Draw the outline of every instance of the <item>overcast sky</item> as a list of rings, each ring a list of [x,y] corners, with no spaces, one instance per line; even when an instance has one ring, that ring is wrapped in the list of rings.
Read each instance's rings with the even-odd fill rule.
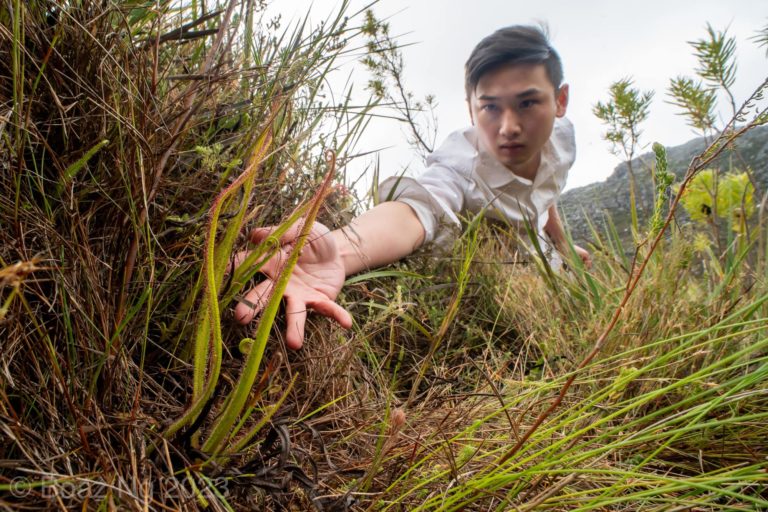
[[[708,21],[716,30],[726,30],[736,38],[738,70],[735,92],[739,105],[768,75],[768,58],[749,38],[768,24],[768,0],[641,1],[602,0],[579,2],[560,0],[511,1],[489,0],[382,0],[373,7],[378,18],[388,18],[392,32],[402,43],[414,43],[404,49],[406,86],[419,98],[431,93],[438,101],[438,144],[451,132],[469,123],[463,92],[463,65],[475,43],[502,26],[543,21],[549,25],[552,43],[563,59],[566,82],[570,84],[570,102],[567,115],[576,127],[577,159],[569,177],[569,188],[605,179],[619,162],[600,135],[606,130],[590,111],[596,102],[607,98],[607,90],[611,83],[623,77],[632,76],[638,89],[656,91],[649,119],[643,126],[642,143],[660,142],[668,146],[684,143],[695,135],[675,109],[664,101],[670,78],[680,75],[693,75],[696,64],[688,41],[704,38]],[[424,167],[408,147],[401,127],[381,124],[371,127],[360,149],[394,146],[380,153],[382,174],[395,174],[407,166],[414,175]],[[338,8],[339,0],[273,0],[270,12],[282,12],[284,22],[301,17],[309,11],[312,18],[319,21]],[[354,75],[363,87],[367,79],[358,72]],[[353,11],[368,2],[352,0]],[[362,169],[364,162],[358,162],[354,169]]]

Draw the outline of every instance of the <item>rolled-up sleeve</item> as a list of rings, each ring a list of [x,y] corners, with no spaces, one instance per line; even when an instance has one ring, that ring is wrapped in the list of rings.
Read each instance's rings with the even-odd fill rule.
[[[442,166],[432,165],[417,179],[405,177],[390,177],[379,185],[379,201],[399,201],[407,204],[412,208],[425,230],[425,243],[431,243],[441,249],[449,250],[461,229],[461,225],[457,214],[463,210],[465,194],[472,183],[458,173]]]

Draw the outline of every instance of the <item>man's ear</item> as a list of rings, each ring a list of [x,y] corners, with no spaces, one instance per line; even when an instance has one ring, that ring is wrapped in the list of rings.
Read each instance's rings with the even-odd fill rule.
[[[475,124],[474,115],[473,117],[471,102],[471,98],[467,98],[466,102],[471,123],[472,126],[476,125]]]
[[[566,113],[569,97],[569,88],[568,84],[562,84],[556,93],[556,117],[563,117]]]

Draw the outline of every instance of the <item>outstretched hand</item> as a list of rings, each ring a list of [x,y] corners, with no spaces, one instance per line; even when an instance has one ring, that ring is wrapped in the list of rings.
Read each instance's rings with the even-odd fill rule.
[[[333,236],[327,227],[315,222],[285,290],[284,295],[286,322],[286,345],[293,350],[300,349],[303,344],[307,311],[311,309],[335,321],[345,328],[352,327],[352,318],[348,311],[336,304],[335,300],[346,278],[345,269]],[[267,279],[247,291],[242,302],[238,302],[234,312],[235,320],[242,324],[248,324],[264,308],[282,267],[288,256],[299,233],[300,226],[296,225],[289,230],[280,238],[280,250],[261,267],[260,272],[266,275]],[[257,228],[250,233],[252,243],[259,243],[268,237],[273,230],[269,228]],[[244,259],[247,253],[240,253],[237,258],[238,264]]]

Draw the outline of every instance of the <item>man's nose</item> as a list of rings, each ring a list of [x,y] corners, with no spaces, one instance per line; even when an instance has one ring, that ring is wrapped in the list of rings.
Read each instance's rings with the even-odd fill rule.
[[[512,109],[505,109],[502,115],[500,130],[500,135],[509,138],[519,135],[521,131],[520,120],[516,112]]]

